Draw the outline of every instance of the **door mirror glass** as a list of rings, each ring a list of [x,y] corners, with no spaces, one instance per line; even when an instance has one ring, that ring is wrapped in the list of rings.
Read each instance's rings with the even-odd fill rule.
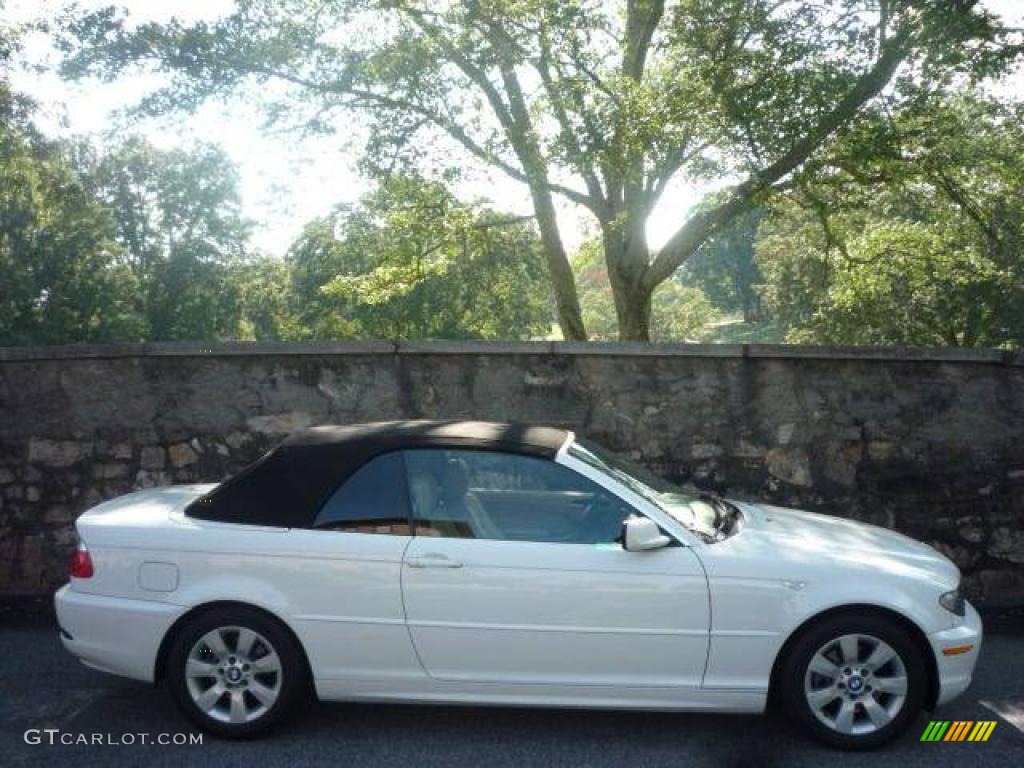
[[[624,548],[628,551],[644,551],[662,548],[667,546],[671,543],[671,539],[663,534],[657,524],[651,519],[644,517],[630,517],[623,522],[623,536]]]

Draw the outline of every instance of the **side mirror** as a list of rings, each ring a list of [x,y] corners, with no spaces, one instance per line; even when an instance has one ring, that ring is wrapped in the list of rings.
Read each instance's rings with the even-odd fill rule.
[[[644,551],[658,549],[668,546],[671,542],[670,538],[662,534],[657,524],[649,518],[643,517],[630,517],[623,522],[623,535],[624,549],[628,551]]]

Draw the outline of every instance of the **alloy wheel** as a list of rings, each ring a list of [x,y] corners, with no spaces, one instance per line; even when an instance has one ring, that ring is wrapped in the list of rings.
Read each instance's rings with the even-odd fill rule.
[[[209,717],[225,723],[240,724],[257,720],[273,707],[280,694],[282,685],[282,664],[276,650],[264,636],[248,628],[239,626],[224,626],[209,631],[197,640],[186,657],[185,676],[187,689],[195,705]]]
[[[883,641],[869,634],[847,634],[835,638],[822,645],[812,657],[807,667],[804,682],[804,694],[811,710],[819,721],[835,732],[848,735],[863,735],[876,732],[891,723],[901,711],[907,696],[908,680],[906,665],[896,650]]]

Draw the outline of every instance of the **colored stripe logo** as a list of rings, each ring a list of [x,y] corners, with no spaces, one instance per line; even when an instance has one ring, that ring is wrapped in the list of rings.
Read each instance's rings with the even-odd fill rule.
[[[987,741],[992,733],[997,721],[931,721],[926,728],[920,739],[922,741]]]

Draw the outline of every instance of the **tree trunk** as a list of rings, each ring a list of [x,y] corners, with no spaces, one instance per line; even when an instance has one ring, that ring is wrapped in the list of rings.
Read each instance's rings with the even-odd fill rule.
[[[564,339],[568,341],[587,341],[587,336],[578,299],[573,273],[563,250],[552,252],[551,248],[545,244],[545,251],[555,296],[558,321]]]
[[[606,266],[614,300],[620,341],[650,341],[651,314],[653,289],[646,287],[643,278],[649,261],[646,238],[642,230],[642,217],[640,226],[634,221],[628,221],[625,225],[619,220],[602,227],[602,241]]]
[[[531,186],[531,194],[556,301],[558,320],[564,340],[585,341],[587,337],[578,298],[574,277],[570,263],[560,236],[553,200],[549,191],[538,184]]]
[[[571,265],[561,238],[545,160],[532,127],[528,108],[512,62],[514,58],[510,51],[504,51],[510,57],[499,62],[499,69],[505,86],[508,102],[508,109],[503,120],[501,114],[506,109],[499,104],[497,108],[510,142],[515,150],[526,177],[542,241],[554,292],[559,323],[564,340],[585,341],[587,337]]]
[[[621,302],[616,298],[616,307],[620,341],[634,341],[647,342],[651,340],[650,331],[652,304],[652,295],[641,288],[629,295]]]

